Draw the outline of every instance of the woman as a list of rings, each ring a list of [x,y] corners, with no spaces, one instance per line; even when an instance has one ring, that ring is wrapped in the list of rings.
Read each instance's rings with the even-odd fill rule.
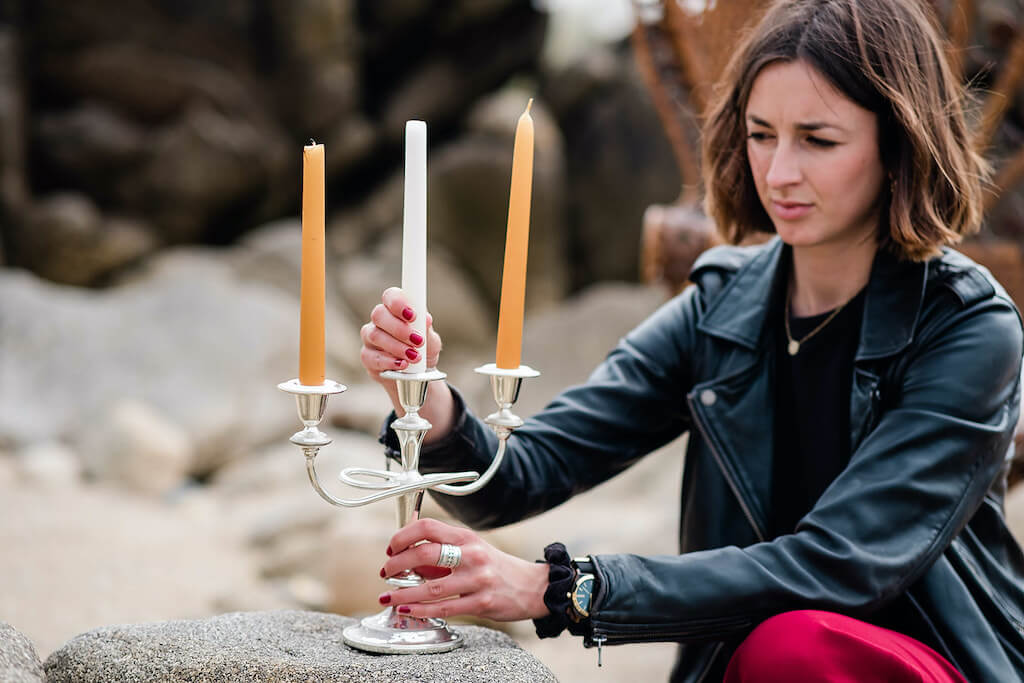
[[[412,616],[472,614],[499,620],[534,619],[542,636],[568,629],[592,645],[669,640],[682,644],[672,681],[868,680],[1011,681],[1024,675],[1024,559],[1002,519],[1005,466],[1017,413],[1023,336],[1019,316],[1003,289],[980,267],[946,247],[979,227],[984,164],[971,147],[958,87],[927,9],[915,0],[783,0],[775,4],[736,52],[703,133],[707,211],[733,244],[755,231],[774,231],[778,237],[758,247],[720,247],[704,254],[693,269],[691,286],[627,336],[583,386],[569,389],[512,436],[503,469],[479,495],[437,501],[474,528],[500,526],[542,512],[607,479],[683,432],[689,432],[682,496],[680,556],[601,555],[575,562],[555,543],[540,564],[502,554],[469,530],[421,519],[392,537],[383,574],[438,563],[444,544],[461,548],[461,564],[447,577],[380,596]],[[422,414],[434,424],[422,457],[422,470],[483,469],[495,448],[494,438],[449,386],[434,382]],[[363,363],[373,377],[425,352],[435,365],[441,339],[410,337],[408,306],[399,290],[390,289],[363,329]],[[579,581],[583,589],[575,601],[566,597]]]

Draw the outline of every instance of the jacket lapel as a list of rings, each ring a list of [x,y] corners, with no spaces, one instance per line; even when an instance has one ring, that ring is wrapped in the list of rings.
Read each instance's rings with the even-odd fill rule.
[[[739,346],[725,353],[726,360],[718,365],[718,376],[694,386],[692,405],[707,432],[712,451],[759,537],[765,537],[770,514],[772,467],[774,444],[774,328],[769,318],[778,308],[788,270],[789,249],[776,237],[740,269],[706,311],[698,325],[699,331]],[[899,353],[911,343],[922,305],[928,264],[902,261],[885,251],[877,252],[866,293],[859,344],[856,354],[850,406],[851,447],[855,448],[875,417],[881,397],[874,361]]]
[[[780,239],[776,238],[767,244],[745,265],[741,267],[708,309],[698,324],[699,331],[730,343],[715,347],[718,356],[712,378],[694,387],[692,409],[705,434],[711,453],[736,496],[743,511],[759,540],[767,540],[771,493],[774,428],[774,387],[773,338],[768,323],[785,283],[787,251]]]
[[[779,276],[780,266],[785,260],[786,250],[780,239],[774,238],[755,257],[739,270],[707,310],[698,325],[698,329],[707,334],[731,341],[751,350],[756,350],[763,344],[762,333],[766,320],[778,294],[777,288],[784,284]]]
[[[878,359],[899,353],[911,343],[923,302],[927,278],[928,264],[902,261],[887,251],[881,250],[876,255],[866,293],[859,345],[855,358],[856,362]]]
[[[924,297],[928,263],[903,262],[887,251],[881,250],[876,255],[868,285],[856,361],[869,360],[897,354],[911,342]],[[698,326],[702,332],[737,343],[749,349],[755,349],[763,345],[766,317],[775,309],[784,281],[779,268],[788,262],[789,249],[776,237],[767,244],[764,249],[739,270],[705,314]]]
[[[856,354],[849,409],[851,451],[855,451],[875,423],[883,399],[881,381],[877,361],[901,352],[912,342],[923,301],[928,272],[928,264],[901,261],[886,251],[881,251],[876,255],[866,294],[858,348]]]

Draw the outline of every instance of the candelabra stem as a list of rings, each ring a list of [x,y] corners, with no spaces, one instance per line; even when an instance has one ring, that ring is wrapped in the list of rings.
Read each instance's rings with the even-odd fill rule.
[[[445,374],[433,369],[423,373],[414,374],[393,372],[382,373],[382,377],[396,380],[400,402],[407,414],[391,423],[401,449],[401,472],[395,473],[381,472],[371,475],[380,478],[392,478],[397,482],[412,480],[419,483],[416,488],[404,492],[396,498],[398,523],[401,528],[418,518],[425,489],[452,482],[433,479],[438,476],[447,477],[452,475],[419,475],[418,464],[423,439],[432,424],[417,414],[426,397],[428,382],[445,378]],[[408,653],[446,652],[461,646],[464,642],[463,636],[449,628],[444,620],[432,618],[425,619],[400,614],[391,607],[378,614],[364,619],[358,624],[345,629],[342,636],[346,644],[359,649],[389,654]],[[422,584],[425,580],[413,571],[406,571],[386,579],[391,586],[409,587]],[[368,475],[369,471],[351,468],[341,476],[344,481],[350,481],[355,474]],[[455,474],[463,481],[476,479],[476,473],[465,472]]]
[[[402,388],[399,393],[403,400],[403,406],[406,410],[406,415],[394,421],[391,426],[396,433],[400,445],[402,470],[406,474],[418,472],[418,463],[423,440],[427,431],[432,427],[431,423],[418,415],[418,409],[425,397],[426,387],[417,387],[418,384],[426,385],[426,381],[416,380],[396,380]],[[421,488],[397,497],[397,522],[400,529],[419,518],[425,489]],[[389,578],[387,583],[401,587],[408,587],[422,584],[425,580],[413,570],[405,570],[399,574]]]

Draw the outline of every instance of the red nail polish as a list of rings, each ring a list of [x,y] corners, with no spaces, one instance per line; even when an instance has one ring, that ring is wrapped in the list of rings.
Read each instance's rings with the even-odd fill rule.
[[[411,612],[411,608],[407,605],[402,605],[397,608],[398,612],[402,614],[410,614]]]
[[[386,577],[386,573],[384,569],[382,568],[380,571],[380,576],[381,578],[385,578]]]
[[[389,545],[386,550],[386,554],[389,556],[393,556],[393,552]]]
[[[395,366],[399,368],[403,368],[405,366],[406,362],[405,360],[401,359],[396,359],[394,362]]]
[[[419,333],[414,332],[410,334],[410,341],[416,346],[420,346],[423,342],[423,338]]]
[[[411,307],[407,307],[402,310],[402,315],[408,322],[414,319],[415,313]]]
[[[419,354],[416,350],[412,349],[407,349],[404,354],[412,361],[418,360]]]
[[[391,602],[391,595],[386,593],[379,596],[379,600],[380,604],[385,605]]]

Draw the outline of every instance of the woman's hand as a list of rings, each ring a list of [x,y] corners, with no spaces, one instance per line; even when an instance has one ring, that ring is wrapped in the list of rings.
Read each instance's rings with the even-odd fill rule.
[[[379,596],[380,604],[395,605],[399,613],[419,617],[448,617],[458,615],[473,615],[499,621],[511,621],[543,617],[549,613],[542,599],[548,584],[548,565],[524,560],[500,551],[484,541],[471,530],[446,524],[432,519],[420,519],[402,528],[391,538],[388,550],[389,557],[382,570],[382,576],[391,576],[411,568],[426,577],[434,577],[421,586],[394,589]],[[451,571],[438,567],[442,543],[457,546],[461,551],[461,562]]]
[[[362,342],[361,361],[371,378],[385,386],[393,386],[393,381],[381,380],[381,372],[391,370],[405,370],[411,362],[419,361],[421,354],[426,354],[426,365],[430,368],[436,367],[441,349],[441,338],[433,329],[431,316],[426,313],[426,340],[414,331],[411,323],[416,315],[401,289],[392,286],[383,292],[382,303],[375,306],[370,315],[370,321],[363,326],[360,333]]]
[[[405,370],[425,353],[427,368],[436,368],[442,345],[441,338],[433,329],[431,316],[426,314],[426,340],[414,331],[411,323],[416,315],[401,289],[392,286],[383,292],[382,303],[375,306],[371,313],[370,321],[361,328],[360,334],[363,344],[360,356],[362,364],[372,379],[382,385],[388,394],[397,415],[404,416],[404,409],[400,403],[395,381],[382,379],[381,373],[388,370]],[[441,439],[451,431],[454,420],[454,400],[447,383],[432,380],[428,386],[427,396],[419,412],[420,416],[429,421],[433,427],[424,437],[424,445]]]

